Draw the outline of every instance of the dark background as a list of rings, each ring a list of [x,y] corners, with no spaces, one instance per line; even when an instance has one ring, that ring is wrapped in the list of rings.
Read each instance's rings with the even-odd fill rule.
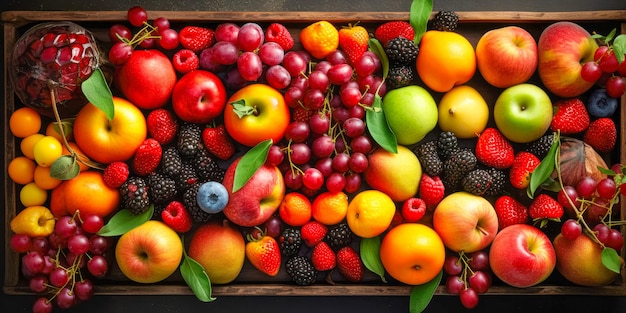
[[[192,296],[108,296],[98,295],[88,302],[64,312],[147,312],[267,312],[408,312],[410,296],[350,297],[245,297],[221,296],[214,303],[202,303]],[[0,4],[2,11],[15,10],[123,10],[138,4],[149,10],[182,11],[408,11],[411,0],[381,0],[320,0],[312,1],[278,0],[261,1],[257,0],[217,0],[213,1],[165,0],[127,1],[113,0],[3,0]],[[480,296],[480,303],[475,312],[594,312],[626,312],[626,297],[558,296],[518,296],[490,295]],[[435,1],[433,10],[476,11],[572,11],[597,10],[626,10],[626,0],[561,0],[557,1],[543,0],[520,1],[480,0],[475,1],[459,0]],[[9,296],[2,293],[0,300],[3,312],[31,312],[34,296]],[[461,306],[457,296],[436,295],[425,312],[470,312]],[[5,225],[4,214],[0,214],[1,224]],[[0,249],[0,260],[4,260],[4,251]],[[0,280],[4,280],[4,268],[1,269]]]

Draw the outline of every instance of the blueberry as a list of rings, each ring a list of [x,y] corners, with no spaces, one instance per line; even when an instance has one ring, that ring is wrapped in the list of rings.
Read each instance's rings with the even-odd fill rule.
[[[587,109],[589,114],[593,117],[608,117],[612,116],[615,112],[617,108],[618,104],[618,99],[614,98],[608,96],[605,88],[600,88],[592,91],[589,96],[587,104]]]
[[[197,203],[200,208],[204,211],[208,213],[215,214],[221,212],[227,204],[229,199],[228,193],[226,189],[221,183],[215,181],[211,181],[202,184],[199,189],[197,195]]]

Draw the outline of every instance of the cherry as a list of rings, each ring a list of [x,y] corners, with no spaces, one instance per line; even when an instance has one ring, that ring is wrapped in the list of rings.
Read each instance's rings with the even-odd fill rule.
[[[566,238],[570,240],[573,240],[577,238],[582,232],[582,227],[576,220],[572,219],[567,219],[562,225],[561,230],[561,234]]]
[[[147,23],[148,16],[147,12],[145,9],[140,6],[133,6],[128,10],[127,14],[127,18],[130,24],[136,27],[141,27],[146,21]]]

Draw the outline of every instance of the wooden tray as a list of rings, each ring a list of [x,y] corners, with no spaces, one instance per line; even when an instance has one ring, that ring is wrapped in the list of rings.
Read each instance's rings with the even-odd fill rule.
[[[126,11],[8,11],[1,14],[4,32],[4,130],[3,135],[5,154],[3,176],[5,184],[5,225],[4,229],[5,273],[3,292],[10,294],[32,294],[26,281],[19,273],[19,256],[10,249],[8,239],[11,235],[8,224],[18,209],[17,186],[10,180],[6,171],[8,163],[19,150],[14,137],[9,134],[8,119],[18,102],[11,85],[7,68],[14,43],[29,26],[46,21],[73,21],[91,30],[104,47],[108,49],[108,29],[113,23],[126,21]],[[367,273],[364,282],[357,284],[340,282],[332,286],[324,282],[305,287],[293,285],[282,269],[280,275],[270,279],[254,269],[247,261],[237,281],[230,284],[213,286],[214,295],[287,296],[334,296],[359,295],[392,296],[409,295],[412,287],[394,282],[384,284],[373,273]],[[537,39],[542,29],[553,22],[564,20],[577,22],[590,31],[606,34],[614,27],[626,34],[626,10],[607,11],[557,12],[458,12],[461,24],[458,29],[475,46],[481,35],[490,29],[511,25],[520,25],[529,31]],[[408,20],[409,12],[249,12],[149,11],[149,17],[164,16],[176,26],[188,23],[214,25],[224,21],[239,23],[253,21],[263,24],[277,21],[286,24],[296,39],[299,29],[317,20],[327,20],[338,25],[359,21],[371,31],[379,24],[392,20]],[[491,286],[487,295],[585,295],[626,296],[626,275],[623,270],[621,279],[609,286],[592,288],[572,285],[554,274],[545,282],[538,286],[522,289],[499,285]],[[123,277],[119,269],[113,268],[106,278],[95,283],[96,294],[121,295],[166,295],[193,294],[177,273],[162,283],[148,285],[136,284]],[[487,102],[492,104],[499,93],[477,74],[468,84],[479,90]],[[626,146],[626,110],[621,109],[618,147]],[[626,164],[626,155],[620,150],[607,157]],[[622,219],[626,219],[626,203],[622,200],[619,213]],[[444,287],[440,285],[436,294],[447,294]],[[621,98],[622,105],[626,105],[626,95]],[[626,233],[626,226],[622,226],[622,233]],[[442,95],[433,93],[437,100]],[[534,81],[540,83],[535,75]]]

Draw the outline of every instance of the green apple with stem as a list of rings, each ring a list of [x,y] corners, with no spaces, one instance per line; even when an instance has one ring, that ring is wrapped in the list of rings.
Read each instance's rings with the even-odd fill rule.
[[[534,84],[525,83],[513,86],[506,89],[499,95],[495,103],[493,111],[494,120],[498,128],[506,138],[515,143],[525,143],[533,141],[541,137],[549,128],[553,114],[553,109],[551,100],[547,93],[542,89]]]

